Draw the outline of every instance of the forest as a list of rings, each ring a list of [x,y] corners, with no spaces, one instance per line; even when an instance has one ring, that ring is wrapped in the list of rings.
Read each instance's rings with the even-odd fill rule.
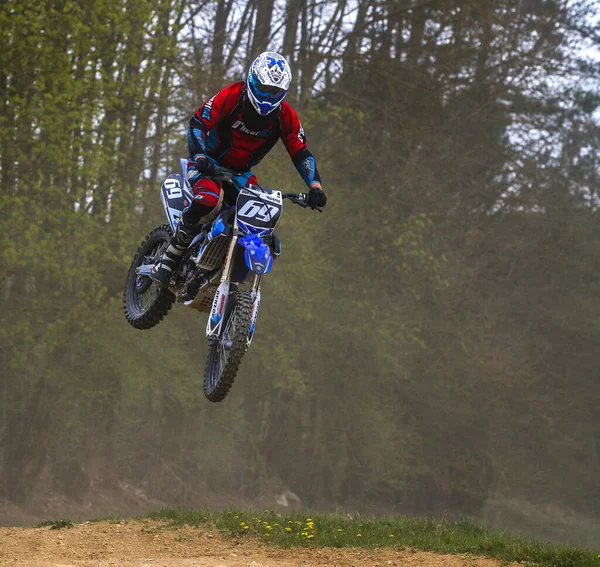
[[[110,513],[103,496],[138,505],[276,507],[275,496],[287,492],[308,508],[376,514],[470,516],[487,524],[595,547],[600,540],[600,83],[600,8],[594,0],[4,0],[0,6],[0,522],[6,505],[41,515],[61,503]],[[298,111],[329,200],[322,214],[288,206],[278,228],[284,251],[265,281],[256,335],[230,395],[220,405],[207,402],[201,389],[207,349],[204,316],[177,305],[155,330],[141,332],[130,327],[122,314],[122,290],[131,260],[145,234],[164,221],[159,185],[187,154],[186,129],[193,112],[222,87],[244,78],[251,60],[266,48],[288,57],[294,78],[286,100]],[[255,170],[261,185],[297,193],[306,188],[280,143]]]

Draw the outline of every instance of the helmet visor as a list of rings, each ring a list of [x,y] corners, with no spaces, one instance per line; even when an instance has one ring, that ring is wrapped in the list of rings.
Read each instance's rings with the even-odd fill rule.
[[[249,84],[255,96],[260,100],[274,103],[283,99],[286,93],[286,90],[276,86],[261,84],[256,77],[251,74],[249,78]]]
[[[267,95],[278,96],[284,93],[284,89],[275,86],[258,84],[258,89],[261,93],[262,94]]]

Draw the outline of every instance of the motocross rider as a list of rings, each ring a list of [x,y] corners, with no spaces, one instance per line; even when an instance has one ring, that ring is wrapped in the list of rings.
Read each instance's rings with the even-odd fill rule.
[[[221,182],[211,178],[218,174],[217,167],[231,171],[235,180],[242,186],[257,185],[257,178],[249,169],[258,164],[281,137],[293,162],[309,189],[307,204],[313,208],[326,206],[327,198],[322,189],[321,181],[314,158],[307,148],[305,134],[297,114],[284,99],[289,88],[292,77],[288,61],[278,53],[268,51],[262,53],[252,62],[246,80],[227,86],[201,106],[190,121],[188,128],[189,158],[187,164],[187,175],[195,199],[185,208],[169,245],[151,271],[151,278],[163,286],[168,284],[179,266],[183,253],[193,239],[200,231],[202,225],[216,217],[223,203],[224,192]]]

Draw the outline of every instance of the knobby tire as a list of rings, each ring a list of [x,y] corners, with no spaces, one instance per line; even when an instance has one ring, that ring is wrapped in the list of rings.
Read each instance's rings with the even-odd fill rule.
[[[233,384],[243,356],[247,348],[248,336],[251,322],[252,298],[249,291],[238,289],[230,296],[222,326],[223,331],[227,328],[227,323],[232,316],[236,315],[234,335],[232,339],[233,343],[224,366],[218,376],[219,367],[218,362],[219,356],[217,342],[210,344],[205,373],[204,388],[205,397],[212,402],[220,402],[225,398]]]
[[[126,319],[136,329],[145,330],[154,327],[167,315],[175,300],[175,296],[167,287],[159,288],[155,282],[151,283],[146,291],[155,286],[153,289],[156,295],[151,304],[145,307],[140,306],[140,295],[137,288],[138,276],[135,269],[144,264],[144,260],[154,249],[158,250],[162,243],[169,243],[172,233],[169,225],[161,225],[150,232],[143,241],[135,254],[126,279],[123,301],[123,307]]]

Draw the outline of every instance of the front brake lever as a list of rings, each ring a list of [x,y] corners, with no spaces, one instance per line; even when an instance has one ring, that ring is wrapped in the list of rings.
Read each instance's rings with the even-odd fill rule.
[[[304,208],[310,208],[318,210],[319,212],[323,212],[321,207],[311,207],[306,201],[307,194],[301,193],[294,197],[293,194],[284,194],[284,198],[289,199],[293,203]]]
[[[311,208],[312,210],[316,210],[322,213],[322,208],[318,207],[310,207],[306,200],[307,194],[302,192],[301,197],[297,198],[299,199],[294,199],[294,202],[304,208]]]

